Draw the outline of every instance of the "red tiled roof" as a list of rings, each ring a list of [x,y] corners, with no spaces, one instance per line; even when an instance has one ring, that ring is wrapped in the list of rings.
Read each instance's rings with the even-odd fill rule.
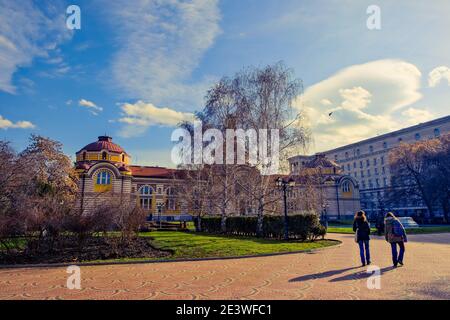
[[[136,166],[129,166],[133,176],[138,177],[151,177],[168,178],[172,178],[177,171],[178,170],[161,167]]]
[[[77,152],[80,152],[84,150],[92,152],[104,150],[106,150],[110,152],[121,153],[125,153],[125,151],[118,145],[112,142],[112,138],[105,136],[100,136],[99,138],[98,136],[98,141],[91,143],[87,145],[79,151]]]

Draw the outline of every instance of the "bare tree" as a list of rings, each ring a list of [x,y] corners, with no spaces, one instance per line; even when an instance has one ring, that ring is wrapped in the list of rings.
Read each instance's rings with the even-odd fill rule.
[[[445,220],[448,221],[450,189],[449,172],[450,174],[450,135],[446,135],[441,138],[417,142],[412,144],[402,144],[398,147],[392,150],[389,157],[392,175],[392,183],[390,198],[399,199],[405,201],[410,200],[421,199],[428,209],[431,218],[433,218],[437,207],[442,208]]]
[[[303,125],[301,114],[293,107],[292,103],[301,93],[302,86],[300,80],[293,78],[293,72],[280,63],[262,68],[248,68],[236,74],[232,79],[225,77],[209,91],[206,98],[207,102],[204,110],[198,114],[198,118],[209,127],[219,129],[225,137],[224,145],[237,146],[234,136],[230,142],[226,133],[227,129],[241,129],[245,131],[250,129],[260,132],[259,130],[278,130],[279,136],[279,156],[279,162],[283,163],[291,152],[300,146],[306,146],[309,140],[309,133]],[[260,174],[256,176],[252,174],[252,186],[245,183],[246,174],[249,170],[242,170],[242,166],[225,164],[217,166],[215,172],[220,187],[220,196],[223,224],[232,199],[236,183],[248,193],[252,203],[256,204],[256,209],[258,217],[258,235],[262,235],[263,216],[266,206],[273,202],[273,197],[269,197],[275,182]],[[272,164],[264,163],[261,154],[256,164],[250,162],[248,151],[245,156],[246,164],[260,171],[264,171],[266,166]],[[248,139],[247,146],[252,142]]]

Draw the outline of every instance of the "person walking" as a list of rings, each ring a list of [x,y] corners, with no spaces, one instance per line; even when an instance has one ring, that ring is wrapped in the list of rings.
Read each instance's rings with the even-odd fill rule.
[[[356,213],[354,219],[353,226],[353,230],[355,233],[355,242],[357,242],[359,246],[361,260],[362,266],[369,265],[371,264],[370,251],[369,243],[370,239],[370,225],[367,219],[365,212],[361,210]]]
[[[385,219],[385,240],[391,244],[392,258],[394,269],[400,264],[402,267],[404,264],[405,243],[407,242],[407,236],[404,228],[402,224],[396,216],[391,212],[387,212]],[[397,252],[397,246],[398,246],[401,251]]]

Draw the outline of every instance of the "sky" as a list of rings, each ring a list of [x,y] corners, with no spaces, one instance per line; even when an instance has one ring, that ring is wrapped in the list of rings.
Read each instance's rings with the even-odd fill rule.
[[[9,140],[18,151],[24,148],[31,133],[46,136],[62,142],[65,153],[74,158],[75,152],[101,135],[108,134],[130,154],[134,164],[170,166],[171,134],[179,121],[192,119],[193,112],[203,109],[205,92],[223,76],[230,76],[247,66],[259,67],[283,61],[303,83],[304,91],[294,102],[294,107],[305,115],[304,124],[311,129],[313,141],[306,153],[322,151],[440,117],[449,115],[450,85],[450,2],[446,0],[420,1],[278,0],[143,0],[110,2],[105,0],[65,1],[0,0],[0,140]],[[81,29],[69,29],[66,23],[72,12],[66,13],[69,4],[80,7]],[[368,29],[367,22],[374,13],[366,11],[373,3],[379,7],[379,29]]]

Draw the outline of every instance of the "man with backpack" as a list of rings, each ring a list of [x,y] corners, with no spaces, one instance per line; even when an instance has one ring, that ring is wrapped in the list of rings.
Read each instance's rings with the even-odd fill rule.
[[[393,264],[395,269],[399,263],[402,267],[404,264],[403,259],[404,257],[405,247],[404,243],[407,242],[407,238],[405,230],[403,226],[397,217],[391,212],[386,214],[385,221],[385,240],[391,244]],[[397,244],[401,250],[397,253]]]

